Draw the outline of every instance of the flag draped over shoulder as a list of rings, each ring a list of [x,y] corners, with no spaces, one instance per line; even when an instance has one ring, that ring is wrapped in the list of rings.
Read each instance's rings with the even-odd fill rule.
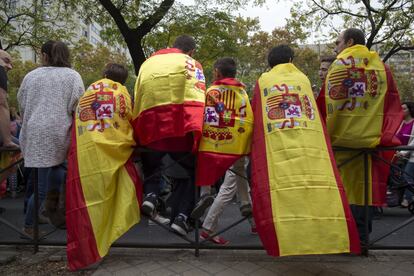
[[[139,144],[145,146],[158,141],[170,138],[179,137],[184,137],[190,133],[194,136],[192,149],[196,150],[201,136],[205,96],[205,79],[201,65],[194,59],[175,48],[159,50],[142,64],[136,83],[135,88],[134,110],[133,115],[134,120],[133,125]]]
[[[94,263],[106,255],[112,243],[140,220],[140,204],[142,192],[141,182],[131,159],[135,143],[133,137],[133,129],[129,122],[131,118],[131,100],[126,88],[119,83],[107,79],[103,79],[92,84],[81,98],[77,107],[74,123],[72,128],[71,143],[68,159],[68,172],[66,190],[67,255],[70,270],[74,270],[82,268]]]
[[[250,153],[252,131],[253,119],[253,114],[247,93],[244,89],[244,85],[235,79],[231,78],[226,78],[219,81],[215,81],[211,87],[207,90],[206,97],[206,104],[204,114],[204,121],[202,137],[200,143],[197,160],[197,177],[196,181],[197,185],[212,185],[223,175],[230,166],[242,156]]]
[[[322,113],[326,113],[326,125],[333,146],[352,148],[374,148],[378,146],[391,146],[401,144],[394,135],[398,128],[402,119],[401,105],[396,87],[389,68],[385,66],[376,52],[370,51],[363,45],[355,45],[342,51],[329,69],[324,88],[325,94],[321,95],[322,107]],[[351,204],[364,205],[364,160],[362,155],[340,167],[340,171],[348,199]],[[368,160],[369,186],[369,204],[379,206],[385,202],[386,188],[386,183],[390,167],[379,159],[373,159],[369,155]],[[340,164],[356,155],[358,151],[339,151],[335,153],[336,162]],[[380,157],[390,160],[394,152],[379,152]]]
[[[253,99],[254,129],[251,159],[252,163],[252,199],[254,216],[260,238],[269,255],[277,256],[350,252],[360,253],[358,232],[350,211],[325,130],[317,109],[310,82],[292,63],[276,65],[271,71],[262,74],[257,83]]]

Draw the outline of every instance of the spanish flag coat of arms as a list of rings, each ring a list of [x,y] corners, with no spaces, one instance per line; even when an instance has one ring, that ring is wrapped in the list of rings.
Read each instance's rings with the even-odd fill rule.
[[[338,253],[347,252],[359,253],[360,249],[358,233],[346,198],[324,127],[319,115],[308,78],[292,64],[288,63],[275,66],[269,72],[262,74],[257,83],[253,97],[254,129],[251,159],[252,165],[252,193],[253,211],[258,233],[269,255],[277,256]]]
[[[96,262],[106,255],[112,243],[140,220],[140,202],[142,195],[142,185],[131,159],[135,144],[133,136],[133,129],[130,123],[132,116],[131,99],[125,87],[118,83],[108,79],[102,79],[92,84],[81,98],[77,107],[74,122],[72,127],[71,144],[68,159],[68,170],[66,190],[67,256],[70,270],[74,270],[86,267]]]
[[[248,96],[244,88],[244,84],[233,78],[226,78],[213,82],[212,86],[207,90],[203,129],[197,159],[197,172],[196,181],[197,185],[213,185],[226,171],[231,165],[241,157],[250,153],[252,132],[253,130],[253,115]]]

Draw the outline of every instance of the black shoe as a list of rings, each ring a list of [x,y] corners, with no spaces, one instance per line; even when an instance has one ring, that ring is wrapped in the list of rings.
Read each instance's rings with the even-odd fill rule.
[[[251,216],[252,212],[252,208],[250,203],[246,204],[245,204],[241,206],[240,205],[240,210],[241,214],[243,217],[247,217]]]
[[[191,218],[196,219],[197,219],[203,216],[205,212],[206,209],[210,206],[211,206],[214,201],[214,197],[210,195],[205,195],[201,197],[194,208],[190,216]]]
[[[152,217],[156,208],[157,204],[157,197],[155,194],[151,194],[146,196],[145,195],[141,208],[141,212],[145,215],[151,217]]]
[[[188,231],[188,226],[186,221],[184,217],[180,215],[178,215],[174,220],[174,221],[171,226],[172,229],[181,235],[187,235]]]

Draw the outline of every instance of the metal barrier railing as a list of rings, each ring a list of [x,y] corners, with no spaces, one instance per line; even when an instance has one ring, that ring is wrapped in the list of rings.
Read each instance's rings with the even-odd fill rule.
[[[363,249],[363,254],[368,256],[370,249],[414,249],[414,245],[412,246],[375,246],[374,244],[410,224],[414,221],[414,217],[409,218],[389,231],[372,241],[370,241],[369,220],[369,183],[368,160],[369,154],[373,158],[375,158],[387,164],[396,169],[401,169],[378,155],[377,152],[384,151],[414,151],[414,146],[397,146],[395,147],[388,147],[366,148],[361,148],[357,149],[340,147],[334,147],[334,151],[349,151],[358,152],[357,154],[346,160],[340,164],[338,164],[338,168],[346,164],[359,156],[363,155],[364,163],[364,222],[365,237]],[[414,178],[414,176],[408,173],[403,170],[402,173],[409,176]]]
[[[368,219],[369,215],[369,194],[368,187],[369,183],[368,174],[368,156],[370,155],[374,158],[386,163],[391,166],[396,166],[376,154],[379,151],[395,151],[403,150],[414,151],[414,147],[406,146],[399,146],[397,147],[388,147],[366,148],[355,149],[349,148],[335,147],[333,151],[353,151],[358,153],[341,164],[338,164],[338,167],[342,166],[363,154],[364,162],[364,192],[365,228],[365,239],[363,249],[363,254],[367,256],[370,249],[414,249],[414,246],[400,246],[396,245],[386,246],[374,246],[377,242],[406,226],[414,221],[414,216],[391,229],[391,230],[370,242],[369,223]],[[200,226],[197,219],[195,224],[194,239],[190,239],[189,237],[180,235],[172,231],[171,228],[158,222],[151,218],[147,218],[165,230],[174,234],[188,243],[186,244],[173,244],[157,243],[147,244],[135,242],[116,242],[111,246],[118,247],[149,248],[161,248],[165,249],[174,248],[180,249],[183,248],[195,250],[195,256],[199,256],[200,249],[235,249],[262,250],[264,246],[258,245],[230,245],[222,246],[218,245],[206,244],[206,242],[236,226],[250,217],[243,217],[212,234],[206,239],[200,242],[199,235]],[[15,226],[1,218],[0,222],[21,234],[31,239],[28,241],[0,241],[1,245],[33,245],[34,253],[38,252],[39,245],[58,246],[64,246],[67,242],[59,241],[48,241],[43,239],[56,230],[54,230],[39,237],[39,223],[38,219],[39,205],[37,175],[37,171],[34,169],[31,176],[33,181],[35,209],[34,216],[34,230],[33,237],[28,236]],[[195,188],[195,202],[199,201],[199,187]],[[240,175],[233,171],[238,177],[246,178]],[[164,167],[163,170],[167,169],[169,167]],[[0,170],[0,173],[7,169]],[[14,165],[18,164],[17,161]]]

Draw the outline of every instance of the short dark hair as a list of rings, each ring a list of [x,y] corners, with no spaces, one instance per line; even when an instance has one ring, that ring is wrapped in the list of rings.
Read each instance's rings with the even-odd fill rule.
[[[326,56],[321,56],[320,60],[321,64],[322,62],[326,62],[333,63],[336,59],[336,57],[332,55],[324,55]]]
[[[116,82],[123,84],[125,83],[128,77],[128,71],[125,66],[115,63],[108,63],[105,67],[104,71],[103,72],[103,76]]]
[[[45,53],[48,57],[48,65],[58,67],[71,67],[69,50],[66,44],[60,41],[56,41],[50,40],[48,41],[42,45],[41,49],[41,53]]]
[[[355,28],[348,28],[350,29],[346,29],[343,34],[344,41],[345,43],[349,41],[351,39],[353,39],[354,43],[354,45],[365,45],[365,35],[363,31],[359,29]]]
[[[414,118],[414,103],[412,102],[404,102],[400,105],[406,105],[412,118]]]
[[[237,67],[236,63],[234,59],[230,57],[225,57],[217,60],[214,64],[214,68],[218,70],[223,77],[230,78],[235,78],[237,71]]]
[[[196,43],[193,37],[192,37],[188,35],[182,35],[177,37],[173,45],[174,48],[177,48],[181,50],[185,53],[187,53],[190,51],[195,49],[196,47]]]
[[[271,68],[279,64],[288,63],[293,60],[294,56],[294,52],[292,48],[287,45],[283,44],[275,47],[271,49],[268,55],[268,63]]]

